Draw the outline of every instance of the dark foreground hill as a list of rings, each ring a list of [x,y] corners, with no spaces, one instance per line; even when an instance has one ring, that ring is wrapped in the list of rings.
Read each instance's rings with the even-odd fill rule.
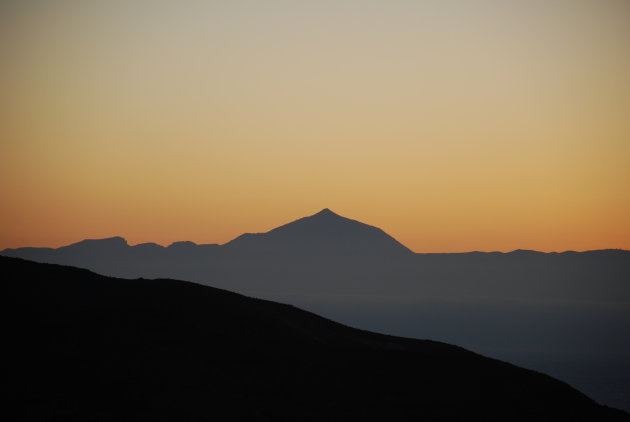
[[[2,292],[5,304],[3,343],[10,356],[2,359],[2,396],[10,404],[3,411],[18,410],[11,420],[116,421],[258,420],[317,420],[528,421],[535,420],[608,421],[629,420],[628,414],[600,406],[567,385],[548,376],[474,354],[463,349],[442,343],[386,336],[353,329],[287,305],[249,298],[230,292],[182,281],[109,278],[80,269],[0,257]]]

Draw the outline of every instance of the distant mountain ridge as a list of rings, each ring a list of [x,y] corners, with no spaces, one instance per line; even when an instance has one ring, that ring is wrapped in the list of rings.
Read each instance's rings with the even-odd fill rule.
[[[353,254],[366,254],[433,255],[494,254],[583,254],[607,251],[630,254],[630,251],[619,249],[608,249],[584,251],[545,252],[523,249],[519,249],[509,252],[483,252],[479,251],[448,253],[415,253],[380,228],[341,216],[326,207],[315,214],[301,218],[263,233],[245,233],[223,244],[200,244],[190,241],[177,241],[165,246],[150,242],[131,245],[121,236],[98,239],[86,239],[60,248],[37,247],[5,248],[0,254],[7,256],[17,256],[39,252],[62,251],[88,249],[105,252],[116,252],[127,248],[160,250],[167,249],[194,248],[213,249],[219,247],[228,248],[233,250],[262,252],[270,250],[285,253],[294,253],[298,251],[327,254],[343,252]]]
[[[169,277],[193,281],[269,298],[284,298],[292,294],[342,294],[423,296],[466,298],[476,296],[520,300],[524,299],[573,301],[630,302],[630,286],[623,281],[630,277],[630,251],[615,250],[551,253],[523,250],[510,252],[428,253],[414,253],[381,229],[341,216],[326,208],[313,215],[301,218],[263,233],[246,233],[224,244],[198,244],[188,241],[174,242],[166,247],[151,242],[130,246],[124,238],[88,239],[60,248],[28,248],[6,249],[0,255],[86,268],[107,275],[119,277]]]

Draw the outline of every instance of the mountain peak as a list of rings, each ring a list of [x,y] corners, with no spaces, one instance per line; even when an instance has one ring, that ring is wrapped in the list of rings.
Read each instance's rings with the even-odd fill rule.
[[[319,212],[313,215],[314,216],[334,216],[339,217],[339,215],[332,211],[328,208],[324,208]]]
[[[327,208],[313,215],[299,219],[264,233],[250,233],[242,235],[225,245],[235,247],[256,250],[260,252],[279,251],[295,253],[299,251],[320,256],[333,255],[390,255],[394,254],[409,255],[411,251],[380,229],[339,215]]]

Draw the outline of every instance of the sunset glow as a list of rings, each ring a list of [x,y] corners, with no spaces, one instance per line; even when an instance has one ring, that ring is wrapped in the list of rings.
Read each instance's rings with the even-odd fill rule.
[[[181,1],[11,0],[0,3],[0,194],[0,247],[60,246],[88,238],[124,236],[130,243],[188,241],[223,244],[244,232],[262,232],[328,207],[341,215],[379,227],[416,252],[507,251],[519,248],[547,251],[630,248],[630,3],[622,1],[386,1]]]

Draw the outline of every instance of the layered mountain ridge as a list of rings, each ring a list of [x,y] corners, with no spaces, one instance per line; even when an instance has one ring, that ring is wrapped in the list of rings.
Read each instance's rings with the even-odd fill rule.
[[[370,253],[368,254],[429,255],[498,254],[562,254],[589,253],[609,251],[613,253],[630,253],[630,251],[611,249],[577,252],[573,251],[557,252],[542,252],[524,249],[517,249],[511,252],[485,252],[475,251],[460,253],[415,253],[380,228],[341,216],[326,208],[313,215],[301,218],[263,233],[245,233],[224,244],[200,244],[190,241],[177,241],[165,246],[152,242],[130,245],[124,237],[120,236],[98,239],[86,239],[60,248],[38,247],[6,248],[0,254],[8,256],[18,256],[22,254],[44,253],[52,251],[64,251],[90,249],[114,253],[128,248],[143,249],[154,248],[155,250],[189,248],[197,247],[204,248],[222,247],[238,251],[255,250],[262,252],[266,250],[275,250],[287,253],[298,251],[317,253],[351,252],[355,254]]]
[[[127,278],[174,278],[219,287],[256,297],[289,303],[359,328],[410,337],[426,337],[457,344],[496,357],[552,373],[606,404],[630,410],[630,366],[630,291],[630,251],[618,250],[548,253],[534,251],[449,253],[413,253],[380,229],[338,215],[329,210],[322,211],[264,233],[242,235],[225,245],[176,242],[166,247],[150,243],[131,246],[121,237],[99,240],[90,240],[59,248],[21,248],[3,250],[2,255],[85,268],[104,275]],[[567,358],[575,359],[573,366],[565,370]],[[616,389],[601,386],[617,385]]]

